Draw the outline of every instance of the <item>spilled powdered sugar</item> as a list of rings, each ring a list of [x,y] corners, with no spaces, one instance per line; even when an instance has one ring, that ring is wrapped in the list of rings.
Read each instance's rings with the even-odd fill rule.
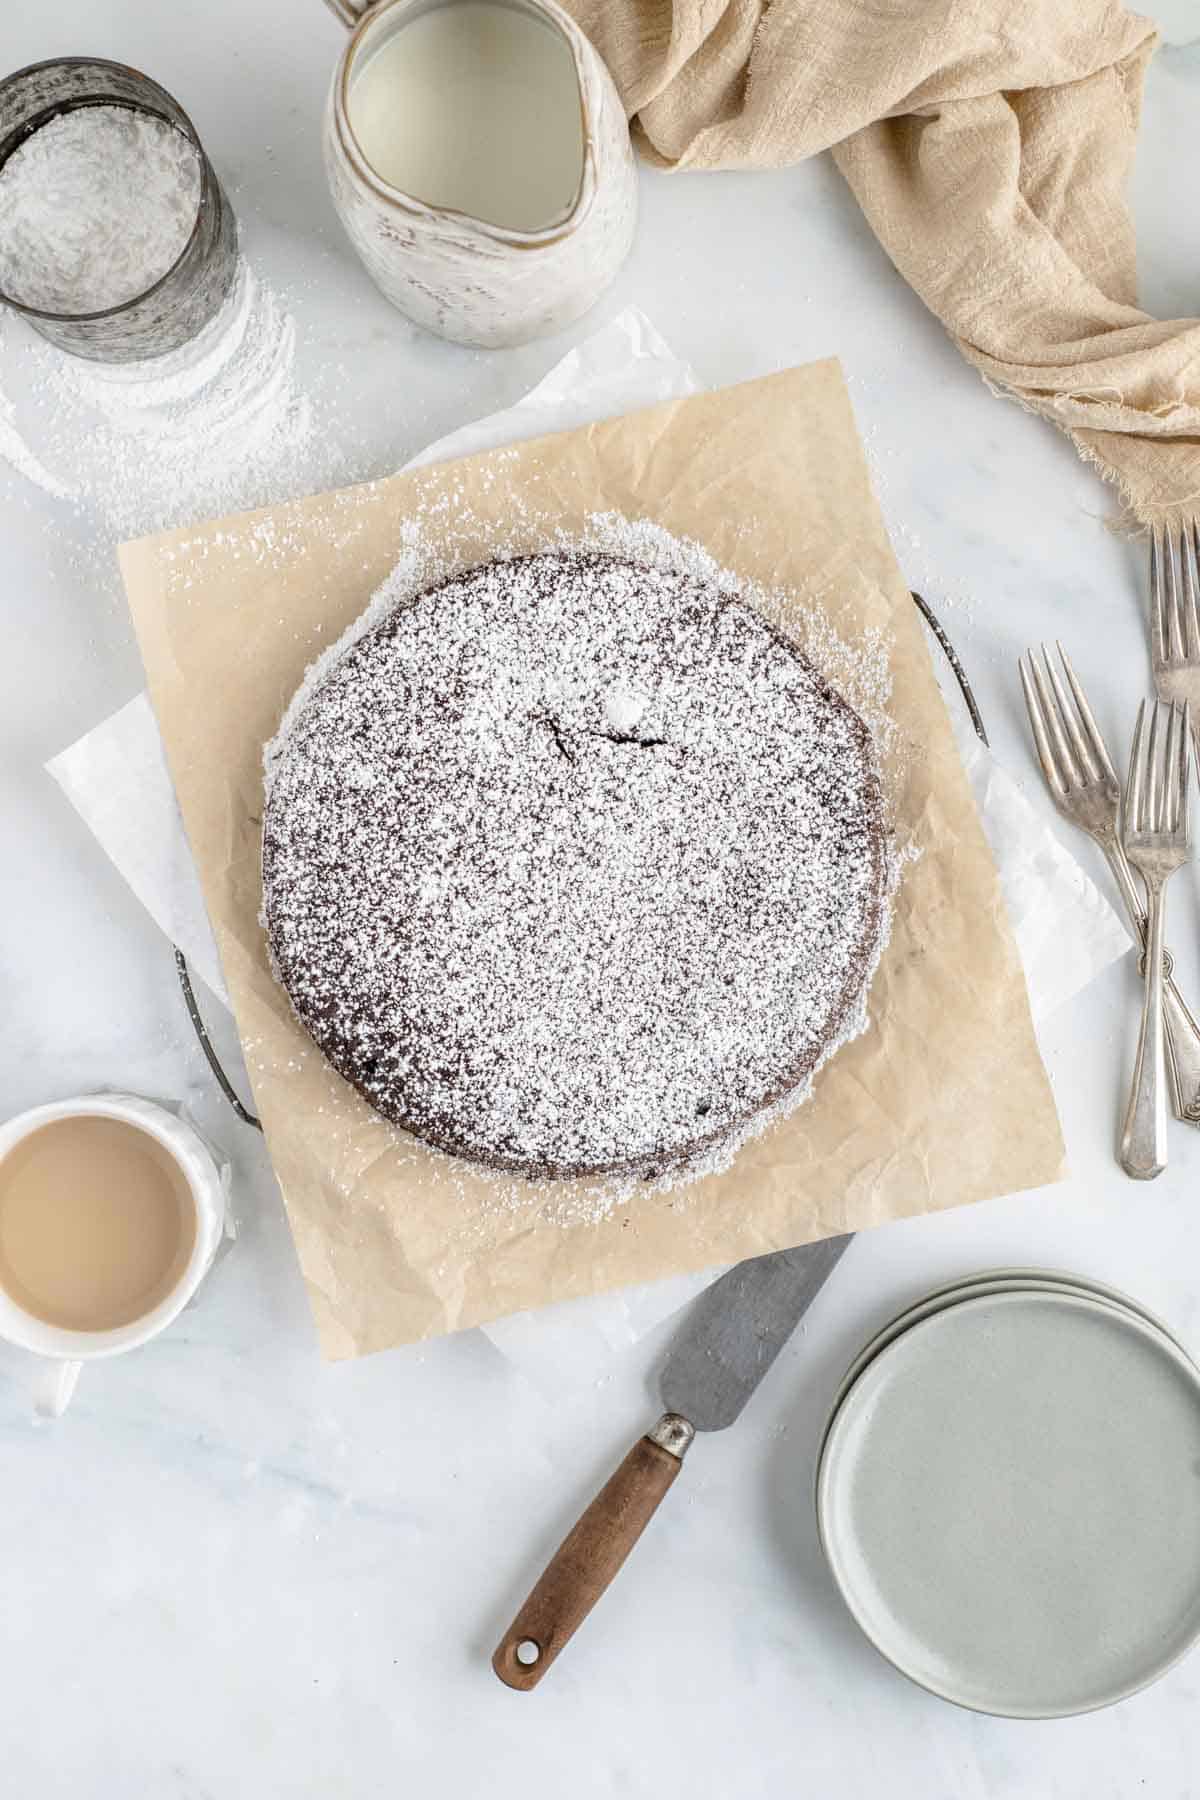
[[[398,565],[364,616],[311,670],[268,751],[267,912],[274,948],[300,1014],[334,1061],[383,1109],[437,1143],[522,1169],[621,1167],[615,1174],[546,1183],[543,1216],[565,1224],[598,1219],[646,1183],[672,1189],[727,1165],[743,1141],[808,1098],[816,1069],[866,1023],[865,993],[885,940],[899,858],[884,846],[871,869],[862,738],[816,676],[761,623],[763,615],[796,633],[796,598],[758,591],[658,525],[594,516],[580,535],[542,534],[560,567],[547,582],[549,558],[481,572],[418,604],[364,643],[393,611],[462,569],[449,533],[411,520]],[[804,651],[864,718],[877,755],[890,743],[886,644],[846,645],[817,610],[804,612]],[[429,720],[448,704],[465,727],[439,748],[447,767],[426,757]],[[530,1189],[494,1174],[495,1205],[527,1208]],[[357,957],[357,1004],[345,1006],[339,958]],[[857,831],[859,855],[838,856],[835,820],[845,842]],[[590,874],[586,895],[569,877],[580,854]],[[419,703],[407,713],[395,698],[399,678]],[[595,592],[596,561],[615,557],[600,588]],[[563,1018],[576,1022],[564,1054]]]
[[[24,479],[56,499],[69,500],[73,490],[62,480],[48,469],[22,435],[17,419],[15,405],[4,394],[0,392],[0,460],[6,461]]]
[[[117,104],[81,106],[55,117],[27,138],[0,168],[0,292],[40,312],[81,316],[120,306],[143,295],[171,269],[186,247],[196,221],[202,183],[200,157],[191,139],[166,119]]]
[[[111,543],[222,514],[264,505],[346,478],[345,462],[318,418],[314,397],[297,382],[295,326],[276,293],[243,261],[222,310],[191,343],[170,354],[141,362],[109,365],[65,356],[31,335],[19,343],[11,398],[0,392],[0,453],[27,479],[70,506],[92,532],[96,526]],[[90,541],[81,554],[95,558]]]

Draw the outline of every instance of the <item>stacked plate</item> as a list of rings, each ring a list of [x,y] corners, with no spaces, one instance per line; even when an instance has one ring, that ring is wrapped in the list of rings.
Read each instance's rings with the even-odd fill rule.
[[[827,1561],[852,1615],[883,1656],[920,1685],[967,1708],[1012,1717],[1057,1717],[1096,1709],[1136,1691],[1164,1672],[1200,1636],[1200,1370],[1168,1328],[1128,1297],[1079,1276],[1006,1269],[972,1277],[937,1291],[899,1316],[864,1348],[842,1382],[822,1443],[816,1475],[818,1526]]]

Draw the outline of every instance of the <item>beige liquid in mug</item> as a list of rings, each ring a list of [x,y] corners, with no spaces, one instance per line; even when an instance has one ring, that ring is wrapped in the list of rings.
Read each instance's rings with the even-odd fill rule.
[[[456,0],[405,23],[354,68],[348,94],[349,122],[364,156],[386,183],[425,202],[514,230],[535,231],[563,220],[574,204],[582,180],[584,144],[581,102],[573,56],[567,41],[554,26],[526,12],[484,0]]]
[[[120,1119],[69,1115],[33,1131],[0,1160],[0,1288],[26,1312],[51,1325],[68,1330],[104,1331],[141,1319],[168,1296],[185,1272],[196,1237],[195,1209],[187,1181],[172,1155],[149,1134]]]

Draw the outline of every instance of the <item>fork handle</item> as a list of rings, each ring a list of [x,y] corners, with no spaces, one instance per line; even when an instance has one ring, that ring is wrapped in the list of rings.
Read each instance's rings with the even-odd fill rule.
[[[1163,1011],[1166,1040],[1166,1072],[1169,1096],[1176,1116],[1183,1122],[1200,1125],[1200,1026],[1190,1011],[1168,970],[1170,963],[1169,952],[1163,948],[1164,978]],[[1145,956],[1147,918],[1139,901],[1131,870],[1119,844],[1115,840],[1102,845],[1128,914],[1130,928],[1143,953],[1142,974],[1147,966]]]
[[[1146,972],[1143,1009],[1130,1096],[1120,1146],[1120,1161],[1127,1174],[1136,1179],[1152,1179],[1162,1173],[1167,1164],[1165,1083],[1163,938],[1164,890],[1162,882],[1147,880]]]

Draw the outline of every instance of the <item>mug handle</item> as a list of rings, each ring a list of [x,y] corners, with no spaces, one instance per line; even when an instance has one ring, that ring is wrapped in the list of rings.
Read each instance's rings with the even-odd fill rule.
[[[59,1418],[65,1412],[73,1396],[83,1364],[77,1360],[44,1358],[33,1390],[36,1414],[45,1418]]]
[[[374,0],[339,0],[326,0],[326,4],[338,19],[349,28],[353,28],[374,2]]]

